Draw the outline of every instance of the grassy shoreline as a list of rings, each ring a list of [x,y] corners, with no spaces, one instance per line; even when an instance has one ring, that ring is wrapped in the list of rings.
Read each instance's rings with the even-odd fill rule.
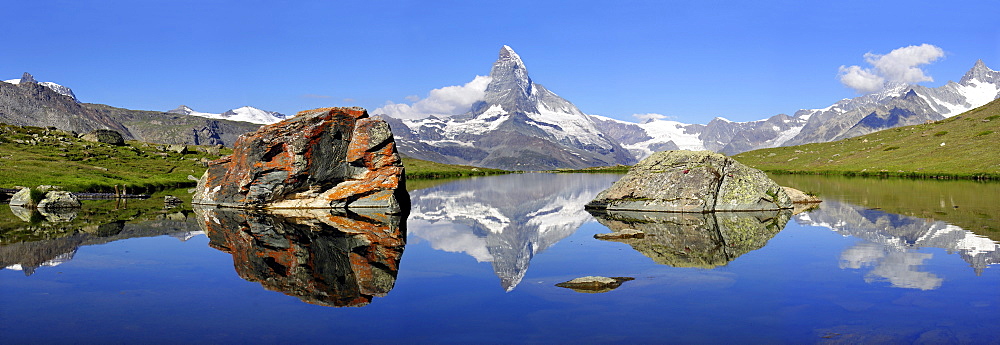
[[[129,193],[149,193],[166,189],[195,187],[196,181],[189,177],[200,178],[206,169],[206,162],[231,153],[231,149],[206,146],[185,145],[186,149],[181,152],[172,151],[168,145],[129,141],[125,145],[119,146],[83,140],[69,132],[48,128],[9,125],[0,123],[0,188],[12,188],[19,186],[55,185],[72,192],[112,192],[117,188],[127,188]],[[407,179],[413,180],[454,178],[515,173],[510,171],[439,163],[403,157]]]
[[[801,174],[942,179],[1000,180],[1000,153],[995,149],[1000,139],[1000,101],[994,101],[986,105],[955,116],[934,122],[887,129],[865,135],[829,142],[763,149],[741,153],[731,157],[746,165],[772,174]]]

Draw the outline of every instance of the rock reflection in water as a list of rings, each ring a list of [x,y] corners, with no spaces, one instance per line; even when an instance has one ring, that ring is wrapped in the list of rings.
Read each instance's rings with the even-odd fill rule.
[[[381,213],[347,214],[337,210],[275,210],[268,214],[231,209],[206,208],[196,208],[202,228],[209,237],[211,246],[232,255],[237,273],[245,280],[259,283],[269,290],[281,292],[308,303],[327,306],[365,306],[375,297],[383,297],[393,288],[405,242],[405,230],[400,216]]]
[[[594,211],[593,213],[599,222],[613,231],[633,229],[645,232],[644,238],[627,238],[610,240],[628,244],[641,253],[658,263],[675,267],[714,268],[726,264],[744,254],[763,247],[769,240],[782,230],[791,217],[790,210],[749,212],[679,213],[623,211]]]
[[[840,267],[844,269],[854,269],[871,268],[864,278],[868,283],[886,281],[894,287],[930,290],[941,286],[944,279],[932,273],[920,270],[924,262],[932,257],[933,253],[920,253],[918,249],[927,247],[944,249],[951,253],[957,254],[973,268],[977,275],[990,265],[1000,263],[1000,244],[985,237],[944,222],[890,213],[829,199],[816,210],[797,215],[795,219],[799,224],[826,227],[836,232],[865,240],[847,249],[841,254]]]
[[[584,223],[593,219],[582,207],[621,176],[616,174],[518,174],[465,179],[411,192],[413,206],[408,222],[413,235],[429,242],[434,249],[468,254],[480,262],[490,262],[504,290],[511,291],[521,282],[534,256],[574,233]]]

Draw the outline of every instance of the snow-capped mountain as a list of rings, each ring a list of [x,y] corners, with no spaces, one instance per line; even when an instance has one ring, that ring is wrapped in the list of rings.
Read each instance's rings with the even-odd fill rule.
[[[232,109],[220,114],[200,112],[196,111],[185,105],[182,105],[176,108],[167,112],[169,113],[196,116],[215,119],[221,119],[254,123],[261,124],[269,124],[279,122],[289,117],[287,115],[276,112],[262,110],[254,107],[248,106]]]
[[[635,163],[634,157],[615,141],[608,138],[597,128],[593,119],[582,112],[574,105],[532,80],[520,56],[508,46],[502,46],[498,59],[493,65],[483,97],[473,104],[469,113],[451,116],[433,116],[417,119],[402,119],[388,118],[401,150],[407,156],[435,161],[516,170],[543,170],[559,168],[578,168]]]
[[[4,82],[17,85],[23,82],[29,82],[36,83],[40,85],[44,86],[54,91],[59,94],[69,97],[74,101],[79,102],[72,90],[68,87],[52,82],[37,82],[30,73],[25,72],[20,79],[16,79],[4,80]]]
[[[763,120],[744,122],[734,122],[721,118],[714,119],[706,125],[681,123],[672,121],[655,120],[640,124],[591,115],[604,133],[618,141],[640,160],[653,152],[669,149],[710,150],[728,154],[734,154],[755,149],[839,140],[890,128],[918,124],[950,117],[983,105],[1000,97],[1000,72],[991,70],[980,60],[957,82],[950,82],[940,87],[932,88],[919,85],[899,84],[887,85],[882,91],[840,101],[825,108],[800,110],[791,115],[779,114]]]

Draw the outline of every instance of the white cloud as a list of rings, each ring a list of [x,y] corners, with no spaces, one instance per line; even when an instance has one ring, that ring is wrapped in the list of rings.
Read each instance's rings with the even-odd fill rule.
[[[410,95],[403,98],[411,102],[415,102],[420,100],[420,97],[416,95]]]
[[[931,63],[944,56],[944,52],[941,48],[928,44],[924,44],[917,46],[909,46],[896,49],[885,55],[870,53],[864,55],[865,60],[873,68],[864,68],[860,66],[840,66],[839,71],[840,80],[843,84],[861,93],[868,93],[880,90],[888,83],[905,83],[910,84],[929,81],[934,81],[919,66]]]
[[[642,121],[643,123],[656,120],[661,120],[670,119],[671,117],[665,115],[654,113],[647,113],[645,114],[633,114],[632,116]]]
[[[374,110],[372,114],[383,114],[397,118],[412,119],[424,118],[431,115],[440,116],[450,116],[468,112],[473,104],[484,99],[486,87],[492,79],[488,76],[478,76],[470,82],[460,86],[452,86],[431,90],[427,98],[416,101],[411,105],[402,103],[395,103],[388,101],[384,106]],[[409,96],[405,98],[412,101],[419,98],[415,96]]]
[[[864,69],[859,66],[841,66],[839,70],[840,78],[841,82],[845,85],[856,90],[858,93],[871,93],[879,90],[885,85],[885,78],[875,74],[869,70]]]

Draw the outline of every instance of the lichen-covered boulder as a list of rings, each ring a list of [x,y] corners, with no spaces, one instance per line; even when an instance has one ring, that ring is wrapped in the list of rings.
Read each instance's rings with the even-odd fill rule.
[[[18,192],[14,193],[9,202],[9,206],[24,207],[32,207],[36,205],[36,201],[31,197],[31,188],[21,188]]]
[[[300,112],[294,117],[275,124],[262,126],[258,131],[241,136],[234,145],[232,155],[210,162],[207,171],[199,181],[192,203],[241,208],[287,209],[292,208],[378,208],[390,213],[401,213],[409,209],[409,197],[405,189],[404,169],[388,125],[380,118],[370,118],[364,108],[324,108]]]
[[[708,151],[664,151],[655,153],[637,164],[624,176],[611,187],[603,191],[587,205],[587,209],[629,210],[644,211],[682,212],[745,211],[786,209],[792,207],[790,200],[782,188],[760,171],[746,166],[726,156]]]
[[[37,208],[41,210],[68,209],[77,208],[81,208],[81,203],[77,197],[68,191],[48,191],[42,200],[38,203]]]

